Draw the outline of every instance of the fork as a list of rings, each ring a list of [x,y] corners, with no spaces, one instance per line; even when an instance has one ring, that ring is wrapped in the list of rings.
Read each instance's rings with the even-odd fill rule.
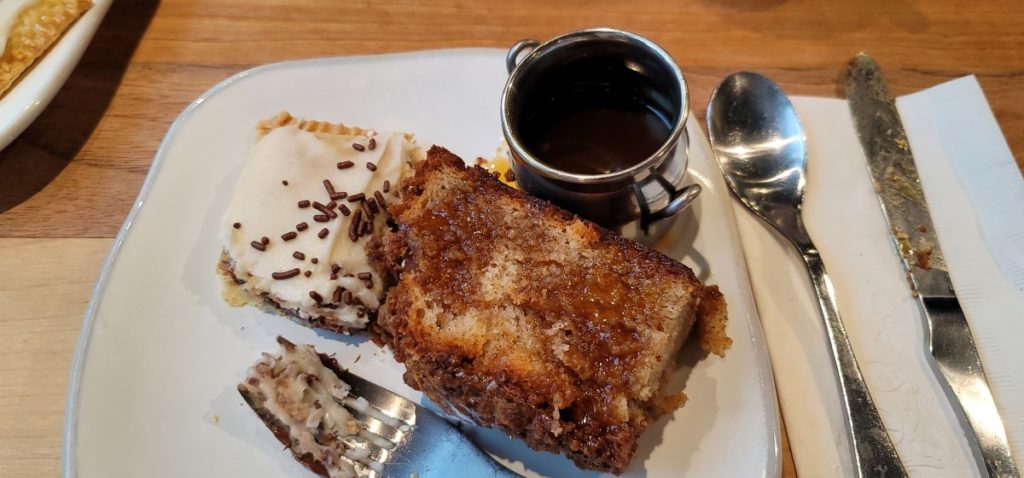
[[[417,477],[422,478],[463,476],[478,477],[521,478],[521,476],[507,469],[478,447],[448,420],[405,398],[347,371],[343,371],[337,375],[351,387],[351,396],[364,398],[369,406],[362,405],[358,399],[348,398],[338,401],[366,426],[366,431],[372,434],[364,443],[367,449],[371,466],[361,462],[351,462],[362,475],[368,478],[394,477],[398,478]],[[371,436],[376,435],[387,441],[376,440]]]

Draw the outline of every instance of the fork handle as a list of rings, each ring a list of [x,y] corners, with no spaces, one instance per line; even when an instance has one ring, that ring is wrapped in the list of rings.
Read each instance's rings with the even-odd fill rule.
[[[809,271],[822,313],[830,345],[834,365],[839,381],[845,416],[854,456],[855,477],[903,477],[908,476],[892,443],[862,376],[838,310],[832,283],[816,248],[809,243],[801,249],[801,255]]]
[[[451,423],[440,417],[427,415],[421,417],[426,423],[417,423],[418,428],[429,424],[430,440],[412,440],[401,448],[400,452],[386,465],[387,476],[409,476],[413,473],[422,478],[476,477],[483,478],[522,478],[521,476],[506,468],[478,446],[466,435],[460,431]]]
[[[472,440],[466,435],[459,433],[465,440],[465,454],[471,455],[474,459],[467,460],[465,456],[460,456],[453,464],[457,473],[442,476],[452,476],[508,478],[523,478],[522,476],[508,469],[481,448]]]
[[[485,463],[484,465],[489,467],[488,474],[479,474],[481,475],[467,474],[461,476],[492,476],[496,478],[523,478],[522,476],[510,470],[474,444],[473,446],[476,450],[479,453],[485,457]]]

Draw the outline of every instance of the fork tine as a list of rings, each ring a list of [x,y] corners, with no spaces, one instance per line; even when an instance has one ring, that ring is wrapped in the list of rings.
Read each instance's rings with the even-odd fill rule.
[[[347,436],[340,439],[349,449],[346,455],[349,459],[360,461],[362,463],[367,464],[374,462],[384,464],[391,455],[389,451],[375,444],[366,437],[360,436]]]
[[[383,466],[376,462],[377,468],[362,461],[354,459],[343,454],[338,457],[353,467],[356,471],[358,477],[363,478],[378,478],[381,476],[379,470]]]
[[[369,404],[386,416],[402,422],[407,426],[414,426],[416,419],[416,407],[415,403],[362,378],[346,371],[339,376],[343,381],[350,385],[352,395],[366,399]]]
[[[349,406],[345,403],[347,410],[359,421],[365,426],[366,431],[388,442],[388,446],[384,446],[384,448],[393,448],[402,442],[405,438],[407,433],[372,416],[355,407]]]

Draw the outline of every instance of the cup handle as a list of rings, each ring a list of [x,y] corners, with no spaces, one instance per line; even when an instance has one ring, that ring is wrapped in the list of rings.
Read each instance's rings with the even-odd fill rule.
[[[702,187],[695,183],[677,190],[673,187],[671,183],[658,174],[654,174],[655,179],[670,195],[670,201],[666,206],[656,211],[651,211],[638,183],[633,185],[634,194],[641,210],[641,229],[646,235],[650,225],[659,220],[674,216],[689,207],[702,191]]]
[[[663,208],[651,214],[651,222],[673,216],[684,210],[698,197],[702,190],[700,184],[692,184],[677,191],[669,203]]]
[[[540,45],[538,41],[530,39],[525,39],[518,42],[510,48],[506,56],[506,67],[509,74],[515,69],[518,63],[519,56],[525,51],[532,51]]]

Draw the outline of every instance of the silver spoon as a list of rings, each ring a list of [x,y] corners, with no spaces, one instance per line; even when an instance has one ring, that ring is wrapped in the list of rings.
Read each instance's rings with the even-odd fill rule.
[[[713,150],[728,185],[741,202],[795,245],[808,268],[821,309],[842,396],[847,428],[850,438],[856,476],[907,476],[863,379],[837,308],[833,287],[818,251],[804,228],[801,211],[806,180],[806,149],[804,132],[792,104],[775,83],[760,74],[749,72],[737,72],[726,77],[713,92],[707,112],[707,123]]]

